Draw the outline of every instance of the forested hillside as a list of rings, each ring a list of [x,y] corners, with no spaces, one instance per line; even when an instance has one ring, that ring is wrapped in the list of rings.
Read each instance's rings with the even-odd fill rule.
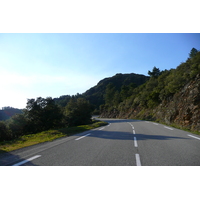
[[[22,110],[20,109],[15,108],[11,107],[3,107],[1,111],[0,109],[0,122],[2,120],[6,120],[13,116],[13,115],[17,114],[22,113]]]
[[[94,108],[98,110],[100,105],[104,104],[107,100],[110,91],[108,90],[113,90],[113,94],[112,98],[115,98],[116,102],[121,101],[125,98],[130,95],[130,93],[133,89],[146,82],[149,78],[148,76],[137,74],[132,73],[130,74],[123,74],[119,73],[115,75],[115,76],[103,79],[95,86],[91,88],[81,95],[85,98],[93,105],[94,105]]]
[[[195,131],[200,131],[200,62],[200,52],[194,48],[190,51],[189,57],[186,61],[182,63],[175,69],[160,71],[159,68],[154,67],[153,70],[148,72],[150,78],[147,82],[140,86],[132,90],[131,95],[127,97],[121,102],[115,103],[113,98],[107,99],[106,103],[101,107],[101,117],[131,118],[137,118],[149,120],[155,120],[169,124],[175,124],[175,125]]]

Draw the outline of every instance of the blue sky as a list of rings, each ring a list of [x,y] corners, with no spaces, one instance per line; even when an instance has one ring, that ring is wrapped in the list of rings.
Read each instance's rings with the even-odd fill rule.
[[[148,71],[155,66],[161,70],[175,68],[182,62],[187,60],[189,52],[193,47],[200,50],[200,34],[174,33],[104,33],[39,33],[0,33],[0,79],[1,89],[0,108],[6,106],[10,106],[18,108],[25,108],[27,99],[32,98],[36,98],[40,96],[45,98],[49,96],[53,97],[58,97],[62,95],[81,93],[94,86],[103,78],[110,77],[118,73],[135,73],[147,75]]]

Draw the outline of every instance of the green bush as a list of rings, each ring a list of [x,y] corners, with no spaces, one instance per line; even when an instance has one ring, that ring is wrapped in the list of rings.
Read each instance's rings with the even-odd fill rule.
[[[0,141],[3,141],[12,139],[12,137],[11,133],[7,127],[5,123],[5,122],[0,121]]]

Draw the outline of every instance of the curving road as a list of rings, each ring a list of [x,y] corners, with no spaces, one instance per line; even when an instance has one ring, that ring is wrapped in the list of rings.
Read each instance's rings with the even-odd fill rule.
[[[200,166],[200,136],[196,135],[157,123],[137,120],[100,119],[108,122],[109,125],[85,132],[68,137],[55,140],[55,141],[36,145],[11,152],[5,156],[0,157],[0,165],[23,166],[32,166],[36,165],[43,166]]]

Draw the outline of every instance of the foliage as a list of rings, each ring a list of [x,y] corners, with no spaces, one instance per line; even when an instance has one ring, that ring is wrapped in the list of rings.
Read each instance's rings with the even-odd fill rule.
[[[90,103],[86,99],[82,98],[77,98],[79,99],[73,98],[71,98],[69,102],[65,108],[65,113],[64,113],[66,117],[66,122],[68,126],[74,126],[86,124],[91,122],[91,117],[92,107]]]
[[[7,127],[5,122],[0,121],[0,141],[8,140],[12,138],[10,137],[12,137],[8,128],[9,127]]]
[[[115,86],[114,90],[119,92],[119,97],[117,97],[118,94],[115,95],[115,102],[120,102],[126,98],[131,95],[133,89],[141,85],[146,82],[149,78],[148,76],[133,73],[129,74],[123,74],[119,73],[114,76],[109,78],[106,78],[102,80],[95,86],[91,88],[81,95],[85,98],[95,107],[93,108],[98,110],[101,104],[102,105],[106,103],[106,101],[105,103],[107,96],[105,99],[106,94],[106,90],[108,85],[111,84]],[[128,87],[127,91],[128,90],[126,94],[121,94],[121,91],[123,86],[127,86]],[[122,93],[125,92],[124,90]],[[107,103],[109,102],[108,100]]]
[[[25,147],[43,142],[51,141],[56,139],[59,138],[72,135],[78,133],[92,129],[102,126],[104,126],[108,124],[108,123],[100,121],[93,121],[92,123],[88,125],[84,125],[73,127],[67,127],[59,129],[50,130],[41,132],[39,133],[26,135],[20,136],[21,137],[14,139],[16,140],[0,142],[0,154],[1,152],[1,151],[6,152],[12,151],[20,148]]]
[[[33,133],[35,133],[41,131],[47,130],[52,128],[56,128],[62,126],[62,122],[63,116],[61,111],[59,107],[55,104],[54,100],[50,97],[45,98],[39,97],[35,100],[36,99],[28,99],[28,100],[25,112],[25,116],[27,120],[28,126],[28,132]]]
[[[61,107],[56,104],[54,100],[50,97],[45,98],[39,97],[36,99],[28,99],[26,109],[24,109],[22,114],[15,115],[8,120],[4,122],[0,122],[0,141],[11,140],[19,138],[25,135],[34,134],[42,131],[46,131],[51,129],[55,129],[68,126],[74,126],[86,124],[91,123],[91,115],[92,107],[88,101],[82,98],[77,98],[77,96],[71,96],[70,100],[65,108],[65,115],[62,111]]]
[[[83,95],[78,93],[75,95],[71,95],[73,96],[67,95],[63,95],[58,98],[54,98],[53,100],[55,101],[55,104],[62,108],[64,108],[69,102],[71,98],[79,98],[83,97]]]
[[[192,48],[190,52],[189,57],[192,58],[195,56],[196,56],[196,55],[198,51],[197,49],[193,48]]]
[[[157,78],[161,73],[159,69],[160,68],[156,68],[155,65],[153,69],[151,73],[151,71],[148,71],[148,75],[150,75],[150,77],[154,77]]]
[[[105,96],[104,95],[105,100],[105,104],[109,106],[113,105],[114,101],[113,102],[116,91],[116,89],[113,83],[109,83],[106,87]]]
[[[12,134],[12,138],[16,138],[25,134],[26,132],[27,134],[27,120],[24,114],[18,114],[16,115],[15,115],[7,121],[8,126],[10,131]]]

